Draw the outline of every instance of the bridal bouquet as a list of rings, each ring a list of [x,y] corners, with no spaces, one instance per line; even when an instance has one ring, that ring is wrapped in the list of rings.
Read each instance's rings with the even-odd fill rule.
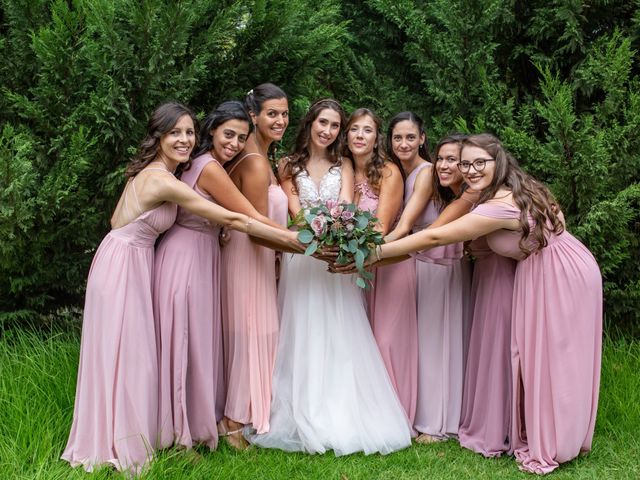
[[[361,288],[367,288],[368,284],[373,278],[373,274],[365,270],[364,265],[366,259],[375,247],[383,243],[382,234],[373,229],[377,220],[370,212],[361,210],[354,204],[329,200],[325,204],[321,204],[307,211],[301,210],[295,218],[291,220],[290,226],[294,225],[299,228],[298,239],[301,243],[309,245],[305,251],[305,255],[313,255],[319,248],[330,247],[335,247],[338,251],[336,263],[340,265],[344,265],[355,262],[358,273],[355,283]]]

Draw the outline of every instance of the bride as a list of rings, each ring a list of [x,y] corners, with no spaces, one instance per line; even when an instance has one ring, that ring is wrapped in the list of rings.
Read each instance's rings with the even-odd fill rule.
[[[390,381],[368,322],[361,292],[352,277],[331,274],[322,260],[302,255],[287,255],[278,295],[281,312],[281,327],[273,381],[273,396],[271,408],[270,431],[265,434],[248,434],[248,439],[258,446],[319,454],[332,449],[337,456],[362,451],[367,454],[378,452],[385,454],[409,446],[411,441],[409,423]],[[328,200],[353,201],[353,169],[348,161],[343,162],[339,155],[346,117],[342,108],[335,100],[326,99],[313,103],[301,124],[296,140],[295,153],[281,162],[280,173],[283,187],[288,197],[291,215]]]

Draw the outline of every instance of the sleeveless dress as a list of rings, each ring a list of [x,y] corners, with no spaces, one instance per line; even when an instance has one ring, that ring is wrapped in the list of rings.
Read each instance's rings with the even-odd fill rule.
[[[224,415],[234,421],[244,424],[251,424],[258,432],[263,433],[269,431],[269,415],[272,391],[272,377],[275,359],[279,327],[274,250],[254,244],[246,233],[230,231],[230,243],[222,249],[222,286],[221,284],[225,379],[227,388]],[[286,226],[287,196],[277,184],[271,184],[268,191],[269,218]],[[229,174],[248,156],[253,154],[248,154],[236,161]]]
[[[246,434],[251,442],[262,447],[317,453],[333,450],[336,456],[360,451],[368,454],[378,452],[385,454],[411,445],[410,427],[390,381],[369,325],[361,293],[352,275],[330,274],[325,263],[310,256],[285,254],[283,268],[286,273],[280,284],[281,328],[275,370],[270,432],[264,435]],[[341,186],[341,171],[333,167],[322,178],[318,187],[305,171],[296,176],[296,185],[302,207],[307,209],[321,202],[338,199]]]
[[[574,459],[579,453],[591,450],[597,410],[601,360],[602,326],[602,279],[597,263],[586,247],[565,230],[560,235],[550,234],[546,247],[524,259],[518,245],[521,235],[519,231],[500,230],[487,235],[488,246],[497,254],[518,260],[515,275],[512,312],[511,353],[513,391],[511,440],[513,452],[522,470],[540,474],[551,472],[561,463]],[[495,218],[519,219],[521,210],[503,201],[480,204],[471,214]]]
[[[87,472],[109,463],[119,470],[127,470],[135,474],[150,460],[157,445],[158,381],[157,353],[152,301],[152,276],[154,256],[154,244],[158,236],[172,225],[175,219],[177,206],[172,203],[164,203],[157,208],[144,212],[127,225],[110,231],[102,241],[94,256],[88,278],[84,308],[80,357],[72,427],[62,458],[73,466],[82,465]],[[130,182],[136,203],[135,176]],[[162,169],[146,168],[152,170],[168,171]],[[129,209],[125,196],[125,208]]]
[[[512,386],[511,381],[511,357],[510,353],[511,331],[511,313],[516,260],[498,255],[489,248],[485,235],[469,243],[468,248],[475,258],[472,286],[471,301],[473,316],[463,393],[462,414],[459,432],[459,441],[462,446],[488,457],[494,457],[510,451],[511,405]]]
[[[411,258],[402,262],[376,268],[372,288],[365,293],[371,327],[391,381],[411,425],[414,423],[417,403],[418,372],[417,307],[415,259]],[[370,188],[368,182],[355,183],[355,189],[360,192],[358,207],[375,213],[378,206],[378,195]]]
[[[416,417],[414,427],[417,431],[442,439],[457,435],[460,419],[462,396],[464,353],[464,284],[466,276],[464,272],[462,242],[434,248],[416,254],[418,327],[418,395]],[[431,200],[415,223],[413,231],[416,232],[426,228],[437,219],[440,213]]]
[[[220,267],[219,226],[182,208],[178,208],[176,222],[159,243],[155,258],[154,283],[154,309],[159,352],[159,436],[161,448],[166,448],[175,443],[190,448],[196,443],[203,443],[212,449],[216,449],[218,440],[217,421],[222,419],[224,404],[224,381],[220,302]],[[192,160],[192,166],[182,174],[181,180],[207,200],[214,202],[213,198],[198,188],[197,182],[205,166],[216,161],[208,152]]]

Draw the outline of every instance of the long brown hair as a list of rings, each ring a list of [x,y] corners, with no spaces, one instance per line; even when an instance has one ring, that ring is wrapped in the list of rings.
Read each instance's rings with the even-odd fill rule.
[[[437,173],[436,166],[441,147],[450,144],[455,144],[459,147],[458,154],[460,154],[463,142],[466,138],[466,135],[459,133],[451,133],[440,140],[435,149],[435,153],[433,162],[434,164],[432,178],[432,195],[431,199],[434,203],[437,209],[441,211],[452,201],[456,198],[456,195],[451,188],[442,186]]]
[[[379,193],[383,170],[386,163],[391,162],[397,165],[404,179],[404,171],[398,159],[393,159],[387,155],[384,143],[384,137],[382,131],[382,121],[373,111],[367,108],[357,108],[350,116],[347,122],[346,129],[347,135],[350,128],[353,123],[360,118],[368,116],[373,120],[376,127],[376,140],[370,161],[366,164],[366,172],[367,182],[372,189],[377,193]],[[344,153],[352,157],[352,155],[347,146]]]
[[[463,147],[472,146],[485,150],[495,161],[495,173],[490,185],[482,191],[478,203],[482,203],[494,197],[499,189],[503,187],[511,191],[514,201],[520,210],[520,216],[519,220],[522,231],[522,236],[519,243],[520,250],[527,256],[543,248],[548,244],[547,237],[550,233],[559,234],[565,230],[559,215],[560,209],[556,200],[548,188],[521,169],[517,162],[506,150],[498,138],[490,134],[485,133],[470,136],[463,141]],[[530,227],[529,216],[533,219],[533,232]],[[529,238],[530,234],[533,238],[533,245]]]
[[[306,171],[306,165],[311,156],[310,147],[311,127],[313,123],[323,110],[328,109],[336,111],[340,117],[340,132],[332,144],[327,147],[328,159],[335,167],[341,166],[341,152],[343,148],[344,140],[344,126],[346,123],[346,115],[340,103],[332,99],[321,99],[312,104],[301,122],[299,126],[293,151],[289,156],[283,170],[283,177],[286,179],[291,178],[295,191],[296,178],[302,171]]]
[[[194,151],[198,141],[198,124],[196,116],[188,107],[176,102],[168,102],[161,105],[154,110],[148,122],[146,135],[140,144],[137,153],[126,170],[125,175],[127,178],[134,177],[150,163],[156,159],[160,146],[160,141],[162,136],[171,130],[182,116],[186,115],[190,116],[194,124],[194,130],[196,133],[196,145],[194,145]],[[178,175],[182,171],[189,168],[191,161],[191,157],[188,162],[179,166],[179,171],[174,172]]]

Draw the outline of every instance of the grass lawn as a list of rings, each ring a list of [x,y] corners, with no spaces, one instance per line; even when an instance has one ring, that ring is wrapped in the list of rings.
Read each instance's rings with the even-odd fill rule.
[[[106,469],[90,475],[79,469],[73,469],[59,458],[65,445],[71,421],[79,350],[79,337],[69,334],[59,334],[47,336],[9,331],[0,340],[0,479],[23,479],[124,478],[119,473]],[[530,475],[519,472],[512,458],[487,459],[462,448],[454,440],[438,444],[418,445],[387,456],[358,454],[337,458],[331,453],[320,455],[295,454],[253,448],[237,453],[224,444],[215,452],[197,448],[200,456],[171,449],[160,453],[153,466],[141,476],[148,479],[233,479],[237,478],[276,479],[307,478],[348,480],[363,479],[468,479],[535,478]],[[636,341],[605,340],[599,413],[592,453],[562,466],[550,476],[554,479],[640,479],[640,343]]]

